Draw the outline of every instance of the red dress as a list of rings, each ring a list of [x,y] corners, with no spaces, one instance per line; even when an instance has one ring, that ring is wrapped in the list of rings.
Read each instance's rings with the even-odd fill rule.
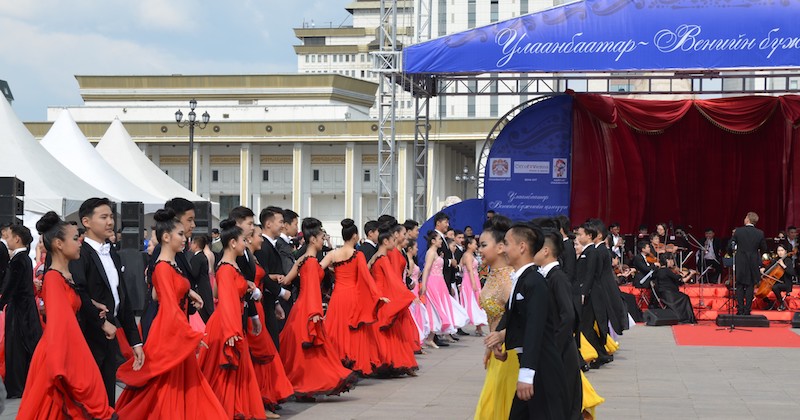
[[[335,284],[325,317],[325,325],[333,351],[337,354],[344,365],[359,374],[365,376],[371,375],[375,367],[380,365],[380,357],[374,329],[370,325],[376,322],[380,294],[370,273],[363,253],[355,251],[352,258],[333,264],[335,272]]]
[[[247,338],[250,349],[251,357],[258,384],[263,402],[273,412],[276,405],[284,401],[294,393],[292,385],[286,375],[283,364],[273,341],[265,328],[259,335],[254,336],[247,332]],[[263,279],[266,274],[264,269],[257,262],[255,276],[256,287],[261,288]],[[257,303],[256,307],[262,326],[265,326],[265,315],[262,303]]]
[[[285,367],[287,375],[294,388],[296,397],[312,397],[316,395],[336,395],[348,391],[355,385],[357,374],[344,367],[331,346],[326,333],[323,320],[315,323],[310,319],[316,315],[323,317],[322,300],[320,286],[324,273],[316,258],[310,257],[299,263],[300,292],[297,300],[291,310],[283,330],[280,335],[280,355]]]
[[[408,321],[413,321],[409,307],[415,298],[412,292],[406,288],[403,281],[396,274],[389,257],[382,255],[374,261],[371,270],[376,283],[390,301],[379,309],[376,327],[378,331],[378,338],[382,352],[381,357],[384,364],[389,368],[378,373],[385,375],[396,375],[410,373],[418,369],[414,354],[414,345],[405,332],[403,326]]]
[[[155,264],[152,280],[159,302],[159,308],[150,328],[148,338],[143,348],[146,358],[143,367],[138,372],[132,369],[133,359],[129,360],[118,369],[117,378],[127,385],[117,401],[117,411],[122,419],[226,419],[226,413],[200,370],[195,353],[204,334],[193,330],[187,320],[186,295],[190,286],[189,281],[173,266],[164,260]]]
[[[412,343],[412,347],[415,352],[421,350],[421,344],[417,327],[413,319],[413,316],[405,316],[400,319],[400,328],[405,339]],[[387,252],[389,258],[396,275],[402,285],[407,289],[405,284],[407,261],[405,255],[395,247]]]
[[[242,299],[247,290],[247,283],[239,270],[229,263],[221,262],[216,272],[216,278],[218,286],[218,303],[206,326],[206,342],[209,349],[201,348],[199,362],[202,371],[225,410],[227,419],[266,419],[266,414],[251,359],[248,343],[243,332],[243,304]],[[242,338],[231,347],[226,344],[227,340],[237,336]]]
[[[104,419],[117,418],[116,414],[109,404],[105,387],[97,365],[78,325],[76,314],[81,305],[81,300],[61,273],[54,270],[48,270],[44,277],[42,294],[47,308],[47,323],[42,336],[34,352],[25,388],[16,419],[62,419],[66,418],[87,419]]]

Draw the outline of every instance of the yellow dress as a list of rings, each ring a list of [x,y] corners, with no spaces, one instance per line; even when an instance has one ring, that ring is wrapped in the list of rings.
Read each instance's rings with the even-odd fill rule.
[[[487,366],[486,376],[483,388],[478,401],[474,418],[475,420],[494,419],[508,419],[516,387],[519,369],[519,362],[515,350],[510,350],[506,361],[502,362],[491,356]],[[510,294],[512,281],[510,277],[514,268],[508,267],[491,270],[480,295],[480,304],[487,314],[490,326],[495,326],[504,312]]]

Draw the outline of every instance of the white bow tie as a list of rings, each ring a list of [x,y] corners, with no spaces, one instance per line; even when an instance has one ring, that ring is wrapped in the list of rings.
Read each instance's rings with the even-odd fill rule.
[[[546,273],[544,269],[542,268],[538,268],[537,270],[542,276],[546,276]]]
[[[110,250],[111,244],[109,243],[105,243],[100,246],[99,253],[101,255],[108,255],[110,254]]]

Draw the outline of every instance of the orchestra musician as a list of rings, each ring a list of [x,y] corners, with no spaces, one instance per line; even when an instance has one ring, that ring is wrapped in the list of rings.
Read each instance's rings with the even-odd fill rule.
[[[737,315],[750,315],[754,291],[753,287],[760,279],[759,271],[761,260],[760,256],[768,251],[763,231],[754,227],[759,219],[755,212],[748,212],[744,219],[745,226],[740,227],[735,229],[730,246],[736,246],[736,252],[734,260],[735,266],[735,279],[737,307]]]
[[[705,240],[703,244],[704,247],[702,256],[702,262],[701,266],[703,271],[709,267],[713,268],[706,273],[706,282],[718,283],[720,279],[720,275],[722,271],[720,262],[722,257],[722,250],[721,241],[715,237],[715,232],[711,227],[705,229]]]
[[[612,252],[620,258],[623,258],[625,241],[624,240],[620,233],[620,223],[614,222],[609,225],[608,247]]]
[[[633,278],[633,283],[634,287],[642,289],[642,293],[649,296],[650,283],[653,281],[652,274],[647,280],[643,280],[647,275],[658,268],[661,265],[650,251],[650,244],[646,241],[642,240],[637,245],[638,254],[632,258],[632,264],[636,271]]]
[[[660,223],[656,225],[656,231],[654,234],[658,236],[660,240],[660,243],[665,244],[667,243],[667,225],[664,223]]]
[[[776,309],[779,311],[783,311],[787,309],[785,303],[784,298],[781,294],[783,291],[787,297],[791,293],[793,285],[792,278],[797,274],[793,263],[792,258],[784,244],[779,244],[776,251],[778,257],[772,260],[769,269],[777,264],[784,269],[783,276],[772,285],[772,290],[775,295],[776,300],[771,309]],[[769,274],[768,268],[762,267],[760,270],[762,274]]]
[[[629,282],[634,274],[636,273],[636,269],[629,267],[628,265],[620,264],[620,257],[617,255],[612,253],[612,266],[619,285],[625,284]]]
[[[661,254],[660,259],[661,266],[655,274],[656,292],[662,303],[672,310],[679,316],[681,323],[696,323],[696,321],[690,299],[687,295],[679,291],[679,287],[689,281],[697,273],[693,270],[686,270],[680,271],[676,265],[674,255],[668,252]]]

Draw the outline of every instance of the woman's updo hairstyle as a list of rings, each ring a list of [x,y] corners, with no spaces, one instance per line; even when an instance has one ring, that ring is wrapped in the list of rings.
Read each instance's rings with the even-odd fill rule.
[[[382,223],[380,223],[378,229],[379,233],[378,238],[378,245],[382,244],[386,240],[392,237],[394,233],[394,227],[398,225],[396,225],[396,219],[393,224],[392,221],[387,220]]]
[[[511,228],[512,224],[511,220],[507,217],[498,214],[493,217],[489,223],[484,226],[484,232],[491,234],[496,243],[500,243],[504,241],[505,236],[507,232]]]
[[[237,240],[243,234],[243,230],[237,226],[235,219],[225,219],[220,222],[220,236],[223,247],[227,247],[230,243],[231,240]]]
[[[344,242],[348,241],[354,237],[358,233],[358,229],[354,221],[354,220],[347,218],[341,221],[342,231],[342,238]]]
[[[168,208],[166,209],[158,209],[154,215],[156,237],[158,242],[162,244],[162,238],[164,233],[170,233],[179,222],[176,218],[175,212],[172,209]]]
[[[427,242],[428,248],[430,248],[435,238],[439,237],[439,236],[438,232],[432,229],[427,233],[425,237]]]
[[[47,252],[52,252],[52,240],[59,239],[65,242],[66,238],[65,234],[66,229],[69,224],[61,219],[54,211],[49,211],[42,216],[37,222],[35,226],[41,237],[41,240]]]
[[[302,220],[301,228],[303,234],[303,238],[305,238],[306,244],[310,244],[311,238],[319,235],[322,231],[322,226],[321,221],[317,219],[312,217],[307,217]]]

